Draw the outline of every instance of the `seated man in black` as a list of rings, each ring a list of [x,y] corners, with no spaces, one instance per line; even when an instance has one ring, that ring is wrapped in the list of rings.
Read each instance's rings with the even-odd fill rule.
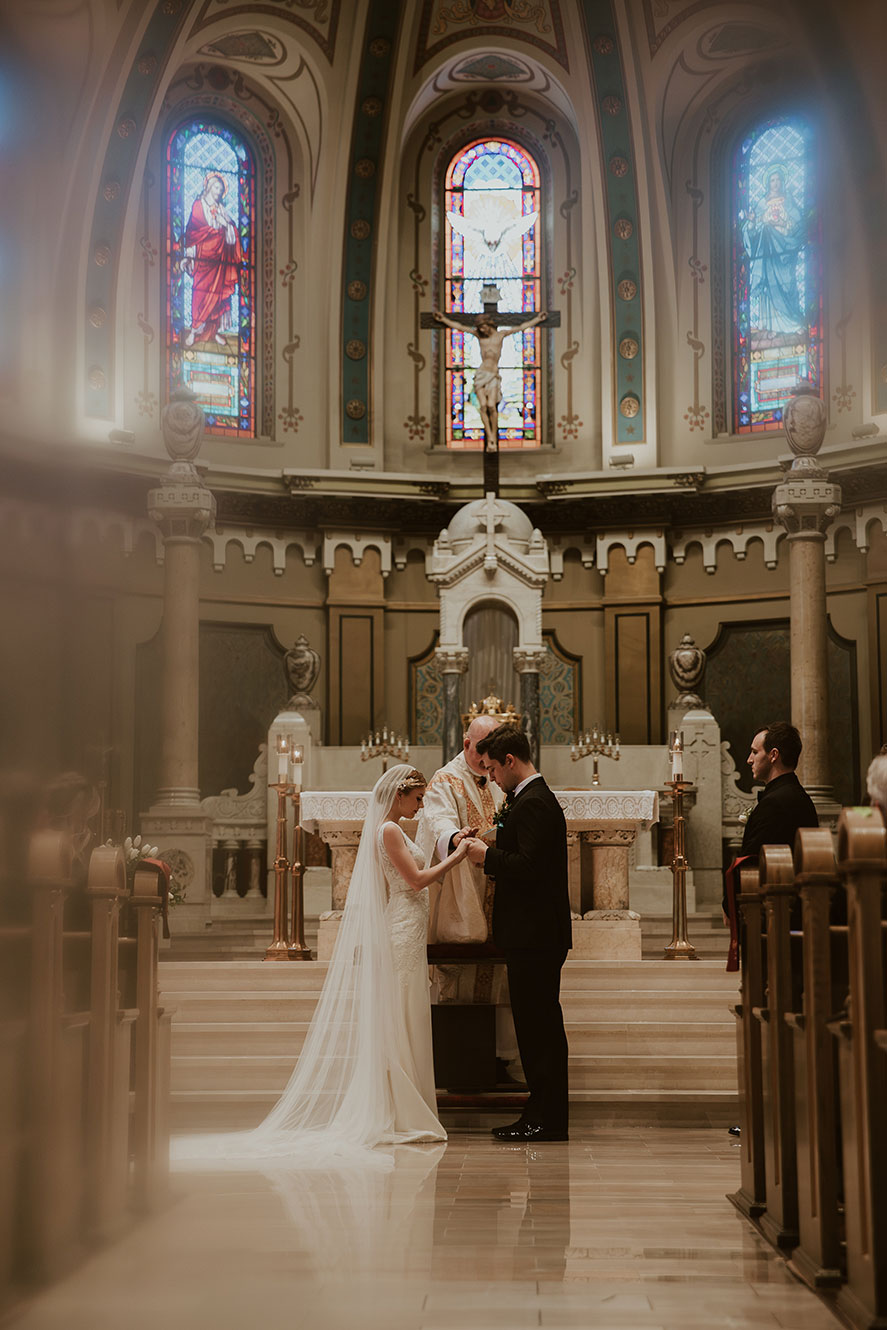
[[[755,735],[747,761],[755,783],[764,782],[764,789],[758,793],[758,804],[752,809],[745,827],[740,852],[728,871],[723,906],[725,921],[731,928],[731,957],[735,949],[735,908],[730,897],[731,876],[737,892],[739,879],[733,876],[741,860],[752,859],[756,863],[762,846],[772,844],[786,844],[793,850],[797,830],[802,827],[815,827],[819,825],[815,806],[795,773],[803,745],[798,730],[788,722],[780,721],[763,728]]]

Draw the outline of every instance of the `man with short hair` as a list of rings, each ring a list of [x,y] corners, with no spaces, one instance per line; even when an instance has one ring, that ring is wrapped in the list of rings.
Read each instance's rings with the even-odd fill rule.
[[[749,815],[744,831],[740,852],[727,871],[723,904],[725,921],[731,929],[731,947],[728,968],[738,968],[738,931],[736,927],[735,905],[731,895],[731,882],[738,891],[738,881],[733,875],[743,859],[758,858],[762,846],[772,844],[793,846],[798,828],[819,826],[815,805],[795,774],[802,748],[799,731],[788,722],[780,721],[761,728],[754,736],[747,762],[751,768],[754,782],[765,786],[758,794],[758,802]]]
[[[758,795],[758,803],[750,814],[744,831],[741,852],[742,856],[757,855],[764,844],[787,844],[793,849],[797,829],[819,826],[815,805],[795,774],[803,745],[798,730],[788,722],[781,721],[762,728],[754,737],[747,761],[755,783],[763,782],[764,788]]]
[[[521,1118],[511,1125],[492,1129],[499,1140],[528,1142],[568,1140],[568,1047],[559,997],[560,973],[571,944],[571,914],[568,891],[566,823],[560,804],[532,762],[527,735],[511,726],[501,726],[476,745],[487,771],[507,796],[499,816],[495,846],[474,839],[468,858],[496,880],[493,914],[493,939],[505,955],[513,1015],[521,1061],[530,1092]]]

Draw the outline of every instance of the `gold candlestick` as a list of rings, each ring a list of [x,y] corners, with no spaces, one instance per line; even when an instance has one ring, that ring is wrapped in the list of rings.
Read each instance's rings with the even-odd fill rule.
[[[286,802],[290,786],[284,781],[278,781],[271,786],[277,790],[278,805],[277,810],[275,874],[274,921],[274,933],[272,942],[266,950],[264,960],[288,960],[288,948],[286,932],[286,917],[287,873],[289,862],[286,856]]]
[[[571,760],[576,761],[588,756],[593,756],[592,787],[600,786],[598,763],[599,757],[604,756],[616,761],[620,758],[620,739],[618,734],[607,733],[595,727],[592,732],[578,735],[576,740],[571,746]]]
[[[303,831],[300,821],[301,788],[297,785],[292,790],[293,816],[293,859],[291,865],[292,895],[292,921],[291,940],[287,949],[288,959],[296,961],[311,961],[312,953],[305,943],[304,932],[304,894]]]
[[[371,731],[369,736],[361,741],[361,761],[382,757],[382,772],[386,773],[388,757],[393,757],[400,761],[406,761],[409,755],[409,744],[406,738],[389,731],[386,725],[382,731],[376,731],[375,737]]]
[[[665,782],[673,791],[673,856],[672,861],[673,885],[673,933],[671,942],[664,948],[664,959],[698,960],[696,950],[687,936],[686,875],[688,866],[685,852],[686,838],[685,818],[683,808],[684,790],[690,787],[690,782],[684,781],[682,774],[683,735],[672,732],[670,750],[672,769],[672,780]]]

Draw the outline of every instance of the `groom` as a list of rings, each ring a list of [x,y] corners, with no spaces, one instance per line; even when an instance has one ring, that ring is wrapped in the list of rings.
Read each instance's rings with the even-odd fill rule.
[[[547,1141],[568,1139],[568,1048],[559,998],[560,972],[571,944],[571,915],[568,892],[566,826],[563,810],[531,760],[526,734],[510,726],[501,726],[476,745],[489,776],[505,791],[506,799],[499,816],[496,843],[488,848],[481,839],[472,841],[468,858],[496,880],[492,925],[494,942],[505,954],[512,1010],[521,1060],[530,1093],[521,1119],[512,1125],[493,1129],[493,1136],[506,1141]]]

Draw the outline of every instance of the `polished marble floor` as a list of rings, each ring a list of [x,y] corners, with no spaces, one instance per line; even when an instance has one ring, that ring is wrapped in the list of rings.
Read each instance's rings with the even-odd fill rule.
[[[519,1330],[530,1326],[634,1330],[734,1327],[833,1330],[838,1324],[824,1304],[791,1277],[784,1264],[724,1198],[738,1182],[738,1150],[722,1126],[602,1125],[591,1115],[574,1120],[570,1142],[529,1147],[500,1145],[482,1127],[453,1128],[447,1146],[403,1147],[379,1155],[378,1166],[281,1173],[176,1174],[173,1204],[13,1315],[16,1330],[285,1330]]]

